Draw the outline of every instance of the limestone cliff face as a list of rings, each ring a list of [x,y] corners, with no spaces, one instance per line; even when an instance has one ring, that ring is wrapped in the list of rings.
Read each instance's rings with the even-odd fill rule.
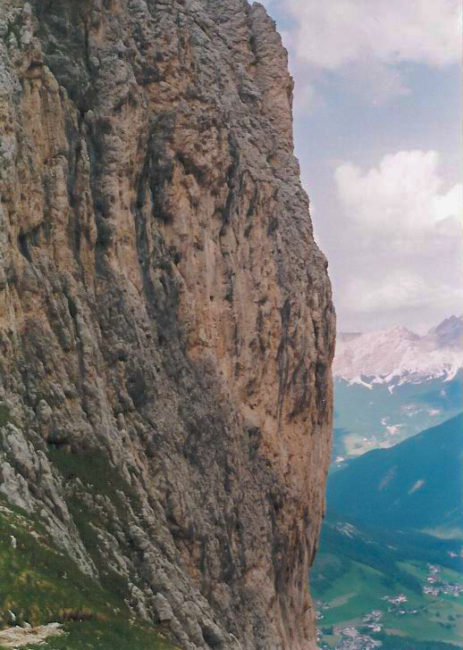
[[[334,341],[334,316],[325,260],[313,240],[307,197],[301,187],[292,142],[292,84],[282,43],[263,7],[239,0],[0,0],[0,408],[9,415],[0,420],[0,490],[12,503],[41,517],[62,547],[96,580],[116,581],[137,617],[166,623],[182,649],[310,650],[316,647],[312,607],[306,583],[324,508],[324,486],[329,457],[332,409],[331,366]]]

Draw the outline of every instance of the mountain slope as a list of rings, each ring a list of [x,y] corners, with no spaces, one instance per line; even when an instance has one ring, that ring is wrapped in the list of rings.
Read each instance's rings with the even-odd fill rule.
[[[459,413],[463,402],[463,317],[451,316],[423,336],[419,336],[401,326],[379,332],[340,334],[338,338],[335,362],[335,428],[334,457],[338,464],[346,458],[357,456],[374,448],[389,447],[428,428],[441,423]]]
[[[335,377],[351,382],[360,382],[362,377],[368,386],[381,383],[396,385],[409,382],[418,382],[433,378],[449,380],[463,367],[463,317],[452,316],[431,330],[424,336],[419,336],[404,327],[396,327],[382,331],[353,335],[339,335],[334,366]]]
[[[0,497],[0,598],[0,619],[1,627],[7,626],[5,632],[0,632],[0,648],[15,629],[11,624],[15,622],[18,626],[48,624],[58,620],[62,622],[62,635],[48,637],[46,647],[62,650],[82,650],[86,648],[120,650],[131,648],[138,650],[173,650],[174,646],[167,642],[162,631],[145,622],[134,623],[130,610],[121,595],[93,580],[81,572],[76,564],[58,548],[39,522],[20,510],[8,506],[4,498]],[[30,649],[36,645],[25,634],[25,645]]]
[[[384,527],[422,529],[437,529],[442,532],[451,532],[455,529],[463,530],[463,414],[443,423],[389,449],[375,450],[349,462],[346,467],[332,474],[328,482],[327,496],[329,507],[342,513],[347,519]]]
[[[442,349],[456,348],[461,350],[463,343],[463,316],[451,316],[429,331],[425,338],[432,346]]]
[[[307,197],[301,186],[292,135],[292,83],[281,39],[262,5],[235,0],[0,0],[0,493],[11,503],[42,522],[54,542],[99,588],[119,596],[139,623],[158,624],[185,650],[313,650],[316,644],[313,611],[305,583],[321,525],[332,422],[331,364],[336,326],[326,261],[314,241]]]
[[[339,378],[335,380],[335,456],[349,457],[357,455],[378,447],[389,447],[426,429],[441,423],[459,413],[463,402],[463,371],[460,370],[453,379],[427,378],[422,381],[365,384],[354,382],[349,382]]]

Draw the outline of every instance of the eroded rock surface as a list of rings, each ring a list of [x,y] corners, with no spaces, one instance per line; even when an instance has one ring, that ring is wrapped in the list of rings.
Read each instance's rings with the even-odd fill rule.
[[[331,366],[334,341],[334,315],[325,259],[313,241],[307,197],[301,187],[292,142],[292,83],[282,42],[263,6],[235,0],[0,0],[0,490],[10,502],[43,519],[57,541],[87,573],[122,590],[137,617],[164,623],[184,649],[311,650],[316,647],[312,607],[305,580],[317,543],[323,509],[332,415]]]
[[[33,644],[35,645],[39,645],[43,644],[45,640],[52,636],[61,636],[63,633],[59,624],[54,623],[34,628],[13,627],[0,631],[0,641],[3,648],[11,648],[15,649]]]

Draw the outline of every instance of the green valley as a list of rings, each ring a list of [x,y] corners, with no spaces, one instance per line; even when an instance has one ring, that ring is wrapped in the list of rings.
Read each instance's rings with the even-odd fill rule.
[[[460,415],[388,449],[372,451],[347,463],[345,467],[331,473],[328,483],[328,512],[323,529],[319,550],[311,575],[311,588],[317,604],[321,648],[354,649],[362,650],[378,647],[387,649],[434,650],[463,646],[463,545],[460,531],[462,527],[462,488],[463,417]],[[431,535],[426,532],[438,530],[446,535]]]

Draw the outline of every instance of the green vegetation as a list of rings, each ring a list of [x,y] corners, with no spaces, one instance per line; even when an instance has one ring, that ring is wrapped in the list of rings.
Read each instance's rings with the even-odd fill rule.
[[[383,527],[429,530],[436,528],[451,531],[463,530],[463,483],[461,469],[463,453],[463,418],[462,414],[388,449],[374,450],[348,463],[346,467],[332,474],[328,483],[327,497],[329,507],[342,513],[347,519]],[[352,494],[352,498],[346,499],[347,494]]]
[[[159,633],[155,632],[147,626],[137,626],[125,621],[112,620],[105,623],[90,621],[84,623],[74,622],[65,625],[66,636],[48,637],[46,645],[32,646],[28,645],[27,650],[134,650],[172,650],[173,646],[162,640]]]
[[[463,475],[462,471],[463,449],[462,382],[460,377],[443,385],[441,381],[399,385],[390,393],[387,386],[376,385],[371,389],[336,381],[336,421],[334,453],[338,455],[362,453],[388,439],[386,425],[405,424],[393,438],[398,444],[388,449],[377,449],[331,468],[327,491],[328,513],[323,528],[320,546],[311,575],[311,591],[318,604],[323,648],[335,648],[341,641],[344,628],[353,626],[359,632],[382,642],[383,650],[447,650],[463,646],[463,595],[455,585],[462,585]],[[412,428],[429,422],[435,418],[441,424],[419,433]],[[455,416],[442,423],[441,418]],[[399,436],[409,438],[399,443]]]
[[[39,523],[18,509],[13,508],[0,499],[0,627],[7,627],[14,620],[15,624],[29,623],[33,626],[56,622],[63,623],[66,636],[49,637],[45,647],[63,650],[126,650],[167,650],[173,647],[163,636],[159,629],[133,621],[119,590],[110,588],[111,581],[104,581],[100,584],[82,573],[70,558],[56,548],[49,536]]]
[[[100,449],[89,449],[75,453],[66,446],[55,446],[51,445],[48,454],[51,461],[60,471],[67,482],[77,478],[94,493],[110,496],[113,500],[117,490],[127,491],[131,492],[131,488],[115,467],[111,466],[106,455]]]
[[[8,422],[13,422],[8,405],[3,402],[0,402],[0,427],[5,426]]]
[[[412,640],[398,636],[390,635],[378,635],[378,640],[382,641],[382,650],[455,650],[456,645],[443,642],[435,641],[422,641]]]
[[[379,608],[381,601],[381,597],[391,593],[391,588],[397,586],[389,580],[389,587],[385,584],[384,575],[366,564],[355,562],[348,562],[344,567],[344,572],[327,588],[320,592],[313,581],[314,595],[323,599],[331,608],[324,613],[325,617],[324,623],[329,625],[360,618],[371,610],[373,601]]]
[[[65,446],[60,446],[49,449],[49,456],[54,466],[58,468],[70,488],[65,495],[67,505],[86,548],[99,572],[100,580],[103,587],[123,600],[127,597],[127,581],[108,565],[107,558],[103,555],[97,540],[97,529],[103,527],[109,532],[117,535],[117,523],[122,522],[128,525],[127,501],[137,508],[139,507],[138,497],[118,470],[111,465],[107,457],[98,449],[90,449],[75,453]],[[108,497],[116,513],[117,520],[94,510],[89,506],[88,495]],[[84,487],[79,487],[78,480]]]
[[[363,525],[359,528],[346,523],[332,512],[326,518],[320,542],[321,552],[317,554],[315,567],[320,567],[326,554],[336,559],[336,571],[340,572],[347,561],[363,563],[383,573],[396,582],[400,582],[412,590],[420,592],[420,584],[412,574],[405,576],[401,564],[405,562],[435,563],[457,572],[462,570],[462,560],[458,555],[461,545],[459,540],[444,540],[412,531],[390,530]],[[326,567],[322,573],[327,577],[328,583],[337,576],[328,575]],[[323,588],[322,584],[318,587]]]
[[[332,634],[333,626],[353,626],[362,631],[362,618],[374,609],[383,611],[384,636],[400,632],[404,640],[411,644],[416,642],[416,648],[422,648],[417,642],[434,643],[442,641],[462,644],[461,628],[463,620],[462,608],[463,598],[437,597],[428,596],[407,587],[401,579],[402,575],[407,575],[406,566],[402,567],[402,573],[397,576],[381,572],[364,563],[340,560],[339,554],[335,557],[322,553],[316,565],[312,582],[312,592],[315,598],[321,600],[327,607],[322,609],[323,619],[318,623],[327,639]],[[321,588],[320,574],[324,574],[333,561],[337,564],[337,577]],[[407,598],[407,602],[401,607],[392,607],[384,600],[385,596],[396,596],[403,593]],[[389,645],[385,647],[414,647],[413,645],[395,646]],[[377,639],[384,637],[365,631]],[[453,578],[459,580],[459,574],[455,574]],[[425,574],[425,566],[419,567]],[[408,577],[414,578],[411,570]],[[343,570],[341,574],[339,563]],[[402,615],[401,610],[407,612]]]
[[[442,594],[436,596],[424,594],[423,587],[429,574],[428,563],[440,566],[439,580],[451,583],[461,583],[462,560],[458,554],[461,549],[461,542],[456,540],[442,540],[418,533],[386,529],[358,528],[334,518],[331,513],[326,520],[317,557],[311,573],[311,590],[314,598],[322,603],[318,608],[324,618],[318,623],[323,632],[323,641],[330,647],[334,647],[339,640],[333,633],[333,626],[345,626],[352,625],[361,631],[363,617],[374,609],[382,611],[383,636],[391,635],[395,640],[400,633],[409,645],[384,645],[388,648],[427,648],[429,644],[443,642],[462,645],[463,596],[458,597]],[[392,606],[383,598],[394,597],[404,593],[408,601],[399,606]],[[365,631],[376,639],[384,639],[378,634]]]

